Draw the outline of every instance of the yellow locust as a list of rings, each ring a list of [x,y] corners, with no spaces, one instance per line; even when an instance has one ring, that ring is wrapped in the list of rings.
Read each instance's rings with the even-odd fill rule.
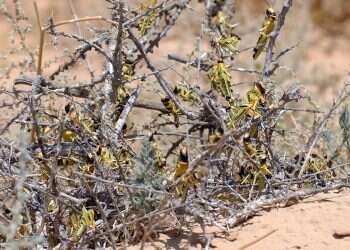
[[[195,171],[191,173],[186,176],[184,176],[187,171],[189,167],[189,159],[188,154],[187,147],[181,147],[179,157],[176,166],[174,176],[174,180],[176,180],[180,178],[183,178],[177,185],[175,189],[175,193],[178,198],[181,198],[182,201],[186,200],[188,192],[190,188],[196,188],[196,187],[200,182],[202,180],[208,175],[208,171],[207,168],[206,168],[199,166],[196,171]]]
[[[192,104],[201,102],[200,101],[200,99],[198,95],[195,91],[195,90],[189,87],[182,85],[176,85],[173,90],[174,94],[179,96],[185,101],[191,102]]]
[[[231,76],[229,72],[229,66],[222,62],[219,62],[213,66],[211,73],[209,75],[209,79],[211,83],[211,87],[220,93],[228,102],[232,101],[233,97],[231,86]]]
[[[172,100],[168,97],[164,97],[160,99],[162,100],[161,101],[168,112],[172,114],[174,118],[176,128],[177,127],[179,126],[179,116],[181,113],[181,112],[177,107],[174,101]]]
[[[154,131],[150,134],[149,138],[149,142],[150,142],[155,154],[154,157],[154,163],[157,168],[159,171],[164,173],[166,170],[166,159],[163,155],[157,143],[154,138],[156,131]]]
[[[276,14],[274,10],[272,8],[268,8],[266,11],[266,15],[261,29],[259,31],[259,37],[256,45],[254,49],[253,59],[256,60],[264,49],[267,42],[269,38],[269,34],[274,30],[276,18]]]
[[[214,144],[221,140],[224,134],[224,132],[222,128],[220,126],[219,128],[211,127],[210,129],[209,127],[208,138],[208,143],[210,144]]]
[[[182,176],[187,170],[189,166],[189,162],[187,149],[186,147],[182,147],[180,150],[179,158],[178,159],[175,170],[174,176],[174,180],[176,180]],[[179,197],[183,200],[185,200],[187,196],[188,188],[189,190],[189,185],[186,180],[184,180],[180,182],[179,183],[176,187],[175,192],[177,196],[178,197]]]

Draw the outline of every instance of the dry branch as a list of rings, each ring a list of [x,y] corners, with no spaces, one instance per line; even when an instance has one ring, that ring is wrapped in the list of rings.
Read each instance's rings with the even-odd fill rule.
[[[345,107],[341,113],[340,129],[330,123],[339,115],[338,109],[346,103],[349,93],[347,84],[327,112],[309,105],[301,87],[295,84],[287,89],[283,84],[291,79],[279,75],[279,60],[296,47],[298,43],[274,55],[274,50],[293,4],[293,0],[285,0],[268,43],[264,67],[262,72],[253,64],[236,60],[241,53],[249,53],[250,48],[241,50],[239,43],[246,42],[246,30],[236,28],[235,20],[240,10],[230,7],[230,1],[198,1],[182,0],[144,1],[142,5],[132,8],[127,1],[105,0],[100,3],[110,13],[107,17],[93,15],[79,18],[74,8],[73,1],[69,0],[73,18],[56,22],[50,16],[48,24],[43,24],[35,2],[36,23],[40,29],[38,61],[35,76],[31,75],[30,62],[20,62],[8,70],[6,77],[19,68],[22,73],[13,80],[12,89],[0,91],[7,99],[0,106],[2,110],[16,110],[2,125],[0,144],[0,178],[5,180],[0,191],[12,196],[19,206],[0,216],[1,223],[14,226],[10,238],[5,236],[0,226],[0,245],[7,246],[6,240],[35,238],[42,234],[42,244],[50,248],[77,248],[81,249],[114,248],[153,239],[159,232],[175,228],[180,232],[187,223],[198,223],[203,231],[204,248],[209,249],[211,240],[206,231],[206,225],[214,225],[224,231],[230,226],[236,226],[267,208],[289,205],[315,194],[349,187],[349,146],[347,132],[350,128],[350,115]],[[184,25],[178,22],[184,12],[202,13],[192,9],[199,4],[205,4],[206,12],[201,25],[200,35],[189,58],[174,54],[169,51],[162,52],[170,64],[162,65],[153,52],[174,27]],[[48,72],[43,72],[44,37],[53,38],[55,46],[60,49],[62,39],[80,44],[65,55],[66,61],[52,60],[57,66],[46,60]],[[25,22],[17,4],[15,16],[5,11],[5,16],[14,23],[22,45],[18,52],[27,52],[34,64],[34,53],[28,51],[18,20]],[[326,129],[342,140],[331,153],[321,137]],[[21,134],[31,135],[31,141],[21,137],[13,141],[5,140],[5,136],[16,137],[12,133],[20,127]],[[76,24],[78,32],[61,32],[61,26]],[[304,114],[315,117],[313,124],[301,123]],[[82,63],[89,74],[87,80],[79,67]],[[294,126],[288,124],[286,114],[293,116]],[[304,145],[305,131],[312,131]],[[92,21],[102,21],[104,25],[96,27]],[[274,79],[279,79],[278,90],[273,83]],[[258,239],[267,238],[274,230]],[[249,78],[238,81],[240,75]],[[242,248],[251,247],[255,240]],[[301,147],[302,153],[294,155]],[[208,37],[207,47],[203,45]]]

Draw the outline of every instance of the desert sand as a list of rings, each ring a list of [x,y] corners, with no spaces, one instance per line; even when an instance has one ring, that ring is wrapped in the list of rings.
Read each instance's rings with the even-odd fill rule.
[[[325,194],[320,194],[304,200],[298,203],[288,207],[271,209],[270,211],[265,211],[254,217],[242,225],[231,229],[229,235],[225,236],[220,230],[214,227],[208,228],[209,234],[212,238],[210,249],[230,250],[233,249],[248,249],[252,250],[257,249],[262,250],[267,249],[272,250],[301,249],[314,250],[333,249],[342,250],[350,249],[350,235],[343,237],[335,237],[335,232],[341,233],[346,232],[350,233],[350,191],[346,191],[338,193],[332,192]],[[195,228],[192,232],[186,231],[179,236],[162,234],[154,243],[146,243],[144,249],[202,249],[202,240],[199,228]],[[140,249],[139,245],[128,247],[128,249]]]

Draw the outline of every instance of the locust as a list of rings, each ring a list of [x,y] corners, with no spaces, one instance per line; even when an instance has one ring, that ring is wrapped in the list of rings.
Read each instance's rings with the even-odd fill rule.
[[[259,31],[259,37],[256,45],[254,49],[253,58],[255,60],[257,59],[264,49],[266,44],[267,44],[269,38],[269,34],[274,30],[276,19],[277,17],[275,12],[271,7],[266,10],[266,13],[265,18],[261,28]]]
[[[182,85],[176,85],[173,90],[174,94],[180,96],[182,100],[190,102],[193,104],[201,102],[199,97],[195,91],[195,90],[189,87]]]
[[[208,169],[204,167],[200,166],[194,171],[190,173],[185,176],[186,173],[189,168],[189,162],[188,151],[187,147],[183,146],[180,150],[177,163],[175,169],[174,176],[174,180],[178,180],[179,178],[183,178],[182,179],[177,185],[175,189],[175,193],[177,197],[184,201],[186,200],[188,192],[190,188],[196,188],[203,178],[205,178],[208,174]]]
[[[173,100],[172,100],[168,97],[165,97],[161,98],[161,101],[168,112],[173,115],[175,123],[175,126],[178,127],[179,125],[179,116],[181,113],[181,112],[177,107]]]
[[[220,93],[228,102],[232,101],[233,97],[231,86],[231,74],[230,76],[228,65],[222,62],[220,62],[215,65],[214,65],[212,70],[210,74],[209,75],[209,79],[211,83],[211,87]]]
[[[222,128],[221,127],[215,128],[217,127],[211,127],[209,128],[208,137],[208,143],[210,144],[214,144],[218,142],[223,138],[224,132]]]

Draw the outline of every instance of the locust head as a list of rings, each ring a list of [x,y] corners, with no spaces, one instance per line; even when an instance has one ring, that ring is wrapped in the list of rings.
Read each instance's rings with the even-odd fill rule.
[[[266,11],[266,16],[273,19],[274,21],[277,17],[275,11],[274,12],[273,8],[269,7]]]
[[[180,153],[179,160],[184,162],[188,162],[188,156],[187,147],[183,147],[180,149]]]

